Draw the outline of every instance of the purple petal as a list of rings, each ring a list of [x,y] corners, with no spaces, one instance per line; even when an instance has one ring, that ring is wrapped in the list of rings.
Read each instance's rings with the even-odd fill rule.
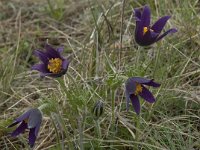
[[[137,21],[141,21],[141,17],[142,13],[141,15],[141,9],[140,8],[136,8],[135,10],[134,8],[135,20]]]
[[[47,76],[51,77],[56,78],[60,77],[66,73],[66,70],[64,70],[61,72],[56,74],[54,73],[41,73],[41,77]]]
[[[151,80],[145,78],[139,77],[133,77],[129,79],[133,82],[136,82],[142,84],[151,82]]]
[[[155,37],[156,38],[159,34],[150,30],[149,30],[144,34],[143,39],[144,41],[154,41]],[[153,40],[152,40],[152,39],[153,39]]]
[[[28,122],[28,127],[29,129],[34,128],[39,124],[41,124],[42,119],[42,115],[39,109],[32,109],[32,113],[31,111]]]
[[[68,69],[69,63],[70,62],[66,59],[64,59],[62,63],[62,67],[64,71],[65,70]]]
[[[33,109],[30,109],[23,114],[17,118],[15,120],[19,122],[24,121],[22,120],[28,119],[29,116],[32,110]]]
[[[30,147],[33,147],[35,143],[36,138],[35,133],[35,128],[31,128],[33,129],[30,129],[29,136],[29,143]]]
[[[170,33],[174,33],[177,32],[177,29],[173,28],[171,29],[170,29],[161,35],[156,39],[156,42],[160,40],[164,37]]]
[[[160,33],[161,32],[168,20],[171,16],[165,16],[159,19],[159,20],[155,22],[151,29],[155,31],[153,32]]]
[[[135,40],[138,44],[142,42],[143,40],[143,27],[141,23],[143,22],[141,21],[136,21],[135,35]]]
[[[151,92],[146,88],[143,86],[142,87],[142,92],[139,94],[142,98],[151,103],[155,102],[155,99]]]
[[[141,18],[142,23],[143,27],[149,27],[150,23],[151,12],[149,6],[145,5],[143,11]]]
[[[41,77],[50,76],[51,77],[55,75],[54,73],[41,73],[40,75]]]
[[[35,128],[35,136],[37,137],[40,127],[41,123],[37,124],[37,126]]]
[[[159,34],[150,30],[148,30],[143,36],[143,38],[141,42],[142,44],[140,45],[146,46],[150,45],[156,42],[156,40]]]
[[[137,96],[133,94],[131,94],[130,97],[132,104],[132,105],[134,109],[137,114],[138,116],[140,112],[140,104],[139,100]]]
[[[143,29],[138,29],[138,32],[137,30],[137,26],[136,29],[137,33],[135,33],[135,41],[141,46],[148,46],[156,42],[157,38],[159,35],[160,34],[153,31],[149,30],[144,34],[143,33]]]
[[[57,51],[60,53],[62,53],[64,49],[64,46],[57,48]]]
[[[15,128],[17,129],[15,130],[11,133],[11,136],[15,137],[26,130],[24,129],[27,129],[27,122],[26,124],[24,120],[19,126],[20,127]]]
[[[39,50],[35,50],[34,53],[44,64],[48,64],[48,62],[49,60],[47,55],[45,55],[47,54]]]
[[[47,54],[49,58],[61,58],[60,53],[51,46],[48,44],[46,44],[45,47],[46,51],[46,55]]]
[[[47,65],[43,64],[35,64],[37,65],[33,65],[31,68],[32,70],[36,70],[43,73],[49,73],[49,71],[47,69]]]
[[[127,95],[133,94],[136,89],[136,82],[132,79],[134,78],[129,78],[128,80],[127,78],[126,85],[125,86]]]
[[[158,83],[153,81],[153,80],[153,79],[149,81],[151,82],[145,83],[142,84],[150,86],[155,87],[160,87],[161,84]]]
[[[138,77],[133,77],[130,79],[134,82],[135,82],[146,85],[155,87],[159,87],[161,85],[158,83],[154,82],[154,79],[149,80],[149,79]]]

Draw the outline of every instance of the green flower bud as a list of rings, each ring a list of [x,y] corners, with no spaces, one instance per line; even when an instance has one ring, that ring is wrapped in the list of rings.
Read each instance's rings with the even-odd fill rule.
[[[93,108],[92,112],[96,119],[98,119],[103,113],[103,105],[104,105],[102,101],[100,100],[98,100],[95,104]]]

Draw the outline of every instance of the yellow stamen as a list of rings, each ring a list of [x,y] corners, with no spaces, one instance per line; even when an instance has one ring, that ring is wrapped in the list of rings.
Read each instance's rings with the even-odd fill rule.
[[[148,31],[148,27],[144,27],[143,30],[143,35]]]
[[[145,32],[148,32],[149,29],[151,32],[155,31],[150,28],[146,27],[144,27],[143,30],[143,35],[147,33]]]
[[[136,83],[136,89],[134,93],[136,95],[137,95],[142,92],[142,88],[144,88],[140,85],[142,84]]]
[[[59,73],[61,71],[62,67],[62,60],[59,58],[53,58],[49,60],[48,68],[50,72],[55,73]]]

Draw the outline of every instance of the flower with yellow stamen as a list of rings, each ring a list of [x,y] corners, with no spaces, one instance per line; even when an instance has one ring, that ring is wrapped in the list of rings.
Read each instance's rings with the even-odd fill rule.
[[[134,9],[135,19],[136,23],[135,36],[135,41],[141,46],[148,46],[160,40],[164,37],[170,33],[174,33],[178,31],[174,28],[170,29],[161,35],[160,35],[165,25],[170,17],[171,16],[165,16],[161,18],[157,21],[151,26],[150,23],[151,18],[151,13],[150,9],[147,5],[142,8],[138,8]]]
[[[54,48],[47,44],[45,46],[46,52],[41,51],[39,50],[35,50],[35,55],[39,57],[39,59],[43,62],[39,64],[37,64],[33,66],[32,67],[33,70],[37,70],[41,72],[41,76],[59,77],[65,74],[66,73],[68,68],[69,62],[68,60],[62,57],[61,52],[63,51],[63,47],[57,48],[59,49],[54,49]]]
[[[151,92],[144,86],[146,85],[154,87],[159,87],[160,85],[160,84],[153,81],[153,79],[151,80],[145,78],[137,77],[131,77],[133,78],[129,78],[126,83],[126,95],[127,109],[128,111],[129,105],[130,100],[132,103],[132,105],[136,113],[139,114],[140,112],[140,103],[138,97],[138,95],[142,97],[142,98],[148,102],[152,103],[155,102],[155,99]]]

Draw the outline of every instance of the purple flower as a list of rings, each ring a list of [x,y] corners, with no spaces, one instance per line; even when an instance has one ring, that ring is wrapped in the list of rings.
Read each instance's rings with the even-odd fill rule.
[[[69,61],[61,56],[61,52],[63,51],[63,47],[62,47],[55,49],[49,45],[47,43],[45,46],[46,52],[41,51],[39,50],[35,50],[34,53],[41,61],[43,63],[37,64],[32,66],[32,69],[35,70],[39,71],[41,74],[41,76],[45,76],[56,77],[54,78],[59,77],[65,74],[67,71],[69,65]]]
[[[171,16],[165,16],[156,21],[151,27],[150,25],[150,21],[151,13],[150,9],[146,4],[143,9],[139,8],[134,9],[136,23],[135,38],[136,42],[140,45],[143,46],[147,46],[152,44],[160,40],[164,37],[170,33],[174,33],[178,31],[174,28],[170,29],[164,33],[160,35],[160,34],[168,20]]]
[[[31,109],[26,112],[17,118],[15,120],[12,124],[8,126],[8,128],[12,127],[20,123],[20,124],[11,134],[11,136],[15,137],[22,133],[27,129],[31,130],[29,132],[29,144],[32,148],[34,145],[35,141],[38,134],[42,119],[42,115],[40,111],[41,110],[39,110],[35,108],[36,109]]]
[[[159,87],[160,85],[160,84],[153,81],[153,79],[150,80],[145,78],[137,77],[131,77],[133,78],[129,78],[126,83],[126,94],[127,110],[129,109],[129,105],[130,101],[131,100],[133,107],[136,113],[139,114],[140,112],[140,103],[138,97],[138,95],[142,97],[142,98],[148,102],[152,103],[155,102],[155,99],[151,92],[147,89],[144,85],[155,87]]]

